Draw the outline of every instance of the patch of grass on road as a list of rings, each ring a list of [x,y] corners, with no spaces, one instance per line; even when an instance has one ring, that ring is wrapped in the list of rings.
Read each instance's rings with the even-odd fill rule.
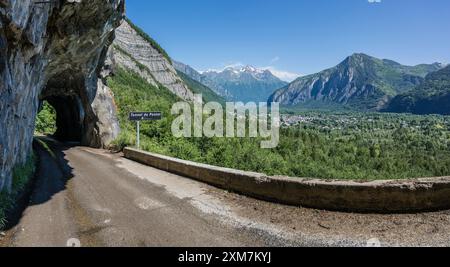
[[[47,143],[43,140],[39,138],[35,138],[35,142],[36,140],[42,147],[44,149],[49,153],[52,158],[56,159],[56,155],[55,154],[51,149]]]

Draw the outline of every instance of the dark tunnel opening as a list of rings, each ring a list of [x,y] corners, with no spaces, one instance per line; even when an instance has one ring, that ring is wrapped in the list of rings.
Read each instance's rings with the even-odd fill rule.
[[[44,99],[46,101],[55,109],[56,113],[56,131],[53,135],[54,138],[60,141],[67,142],[81,142],[82,138],[83,124],[83,120],[84,118],[82,106],[78,98],[74,96],[51,96]]]

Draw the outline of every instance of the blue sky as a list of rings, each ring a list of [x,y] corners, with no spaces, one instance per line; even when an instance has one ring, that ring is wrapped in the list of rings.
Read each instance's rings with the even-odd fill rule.
[[[168,51],[172,58],[188,64],[199,70],[220,69],[228,65],[249,64],[258,67],[269,67],[276,71],[303,74],[310,74],[335,65],[353,52],[362,52],[381,58],[389,58],[408,65],[437,62],[450,63],[450,1],[446,0],[150,0],[127,0],[127,16],[159,42]]]

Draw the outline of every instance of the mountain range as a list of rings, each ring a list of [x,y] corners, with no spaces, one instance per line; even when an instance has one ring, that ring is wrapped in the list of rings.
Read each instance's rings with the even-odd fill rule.
[[[348,57],[342,62],[336,66],[318,73],[298,78],[298,79],[286,86],[278,90],[270,96],[269,102],[280,102],[283,106],[294,107],[312,108],[323,107],[334,107],[338,106],[363,111],[377,111],[383,109],[392,98],[399,94],[404,93],[413,89],[424,82],[426,76],[431,73],[437,71],[443,67],[441,63],[427,64],[423,64],[415,66],[406,66],[391,60],[374,58],[365,54],[358,53]]]
[[[277,77],[269,70],[265,70],[249,66],[239,68],[229,67],[221,71],[208,71],[201,73],[189,66],[179,62],[174,62],[175,68],[186,75],[190,78],[212,89],[214,92],[230,101],[255,102],[266,102],[269,96],[276,90],[288,84]]]
[[[353,54],[336,66],[312,75],[301,77],[289,84],[281,80],[269,71],[248,66],[237,68],[227,68],[221,71],[208,71],[201,73],[188,65],[179,62],[173,61],[161,47],[136,26],[129,21],[125,21],[117,31],[117,37],[112,47],[114,52],[111,60],[137,73],[152,84],[161,84],[178,96],[187,100],[192,99],[194,93],[202,94],[206,102],[213,101],[223,103],[227,101],[258,102],[280,102],[282,106],[307,109],[316,108],[332,110],[342,108],[363,111],[378,111],[404,113],[427,114],[433,113],[442,114],[450,114],[450,66],[446,67],[439,63],[408,66],[386,59],[380,59],[364,54]],[[139,47],[129,47],[129,43],[140,43]]]

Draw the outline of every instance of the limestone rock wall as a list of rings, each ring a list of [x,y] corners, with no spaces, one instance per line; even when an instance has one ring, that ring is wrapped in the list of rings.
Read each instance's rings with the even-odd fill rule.
[[[151,84],[160,84],[162,85],[181,98],[185,100],[193,100],[194,96],[192,92],[178,75],[171,62],[149,42],[138,33],[127,21],[123,21],[120,27],[117,28],[116,33],[116,38],[111,46],[113,59],[117,65],[127,68],[139,74]],[[142,66],[146,66],[143,70]]]
[[[35,118],[41,101],[50,97],[77,99],[69,103],[77,103],[76,107],[79,112],[82,140],[83,144],[98,147],[102,146],[114,138],[119,133],[113,98],[110,91],[104,84],[102,79],[103,65],[109,46],[114,41],[114,29],[120,25],[124,11],[124,0],[64,0],[54,1],[14,0],[0,0],[0,190],[10,189],[13,166],[24,163],[30,154],[34,130]]]

